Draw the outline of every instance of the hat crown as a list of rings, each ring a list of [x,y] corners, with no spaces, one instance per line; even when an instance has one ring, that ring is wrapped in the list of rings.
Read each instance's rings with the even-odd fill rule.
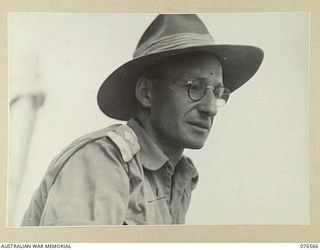
[[[101,86],[98,93],[98,104],[103,113],[112,118],[123,120],[128,120],[136,114],[138,105],[135,92],[136,81],[142,72],[152,65],[174,56],[190,53],[199,52],[211,53],[218,57],[222,65],[223,71],[223,84],[232,92],[241,86],[253,76],[261,64],[263,57],[263,51],[259,48],[253,46],[243,45],[231,45],[215,44],[213,39],[204,24],[196,14],[161,14],[152,22],[143,34],[138,44],[134,53],[134,58],[117,69],[110,75],[106,79]]]
[[[204,24],[198,16],[194,14],[159,14],[156,18],[149,26],[143,34],[138,44],[134,53],[134,58],[144,55],[145,49],[154,44],[167,38],[171,38],[177,36],[179,34],[188,34],[200,36],[202,35],[209,36],[211,41],[213,42],[213,40]]]

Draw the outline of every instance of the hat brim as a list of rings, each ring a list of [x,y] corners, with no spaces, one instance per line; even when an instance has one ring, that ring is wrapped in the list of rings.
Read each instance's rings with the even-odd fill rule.
[[[137,102],[135,95],[135,85],[140,72],[155,63],[170,57],[187,53],[201,51],[212,53],[218,57],[222,65],[223,73],[223,84],[232,92],[240,87],[250,79],[255,74],[262,62],[264,54],[260,48],[252,46],[240,45],[210,45],[206,46],[192,47],[187,48],[161,52],[147,55],[142,57],[136,58],[124,64],[114,71],[103,83],[99,89],[97,99],[99,107],[103,113],[112,118],[120,120],[128,120],[136,114]]]

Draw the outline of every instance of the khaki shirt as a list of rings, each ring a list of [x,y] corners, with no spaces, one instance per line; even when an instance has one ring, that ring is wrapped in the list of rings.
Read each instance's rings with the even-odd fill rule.
[[[198,179],[197,171],[190,160],[183,156],[175,167],[170,163],[168,159],[146,133],[136,120],[132,119],[125,125],[115,125],[79,138],[60,153],[50,165],[39,187],[35,192],[22,222],[23,226],[105,225],[122,224],[178,224],[185,223],[185,216],[190,202],[191,192],[195,187]]]

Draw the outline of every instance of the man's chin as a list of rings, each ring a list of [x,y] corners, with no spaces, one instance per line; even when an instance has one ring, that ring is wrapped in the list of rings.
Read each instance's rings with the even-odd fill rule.
[[[198,142],[194,141],[190,143],[189,144],[187,148],[192,149],[200,149],[204,146],[205,142],[206,141],[200,141]]]

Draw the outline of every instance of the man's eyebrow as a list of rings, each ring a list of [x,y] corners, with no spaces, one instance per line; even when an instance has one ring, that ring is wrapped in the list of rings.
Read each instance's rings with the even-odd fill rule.
[[[203,75],[191,74],[185,74],[185,77],[188,77],[196,79],[206,80],[210,78],[211,79],[216,79],[215,75],[211,75],[207,77],[201,76]]]
[[[220,81],[216,83],[215,86],[219,86],[223,87],[224,86],[222,82]]]
[[[214,85],[215,86],[224,86],[222,81],[218,80],[220,81],[216,81],[216,79],[212,79],[212,81],[205,77],[193,75],[191,75],[187,76],[191,79],[189,80],[202,80],[206,82],[210,82],[211,84],[211,81]]]

